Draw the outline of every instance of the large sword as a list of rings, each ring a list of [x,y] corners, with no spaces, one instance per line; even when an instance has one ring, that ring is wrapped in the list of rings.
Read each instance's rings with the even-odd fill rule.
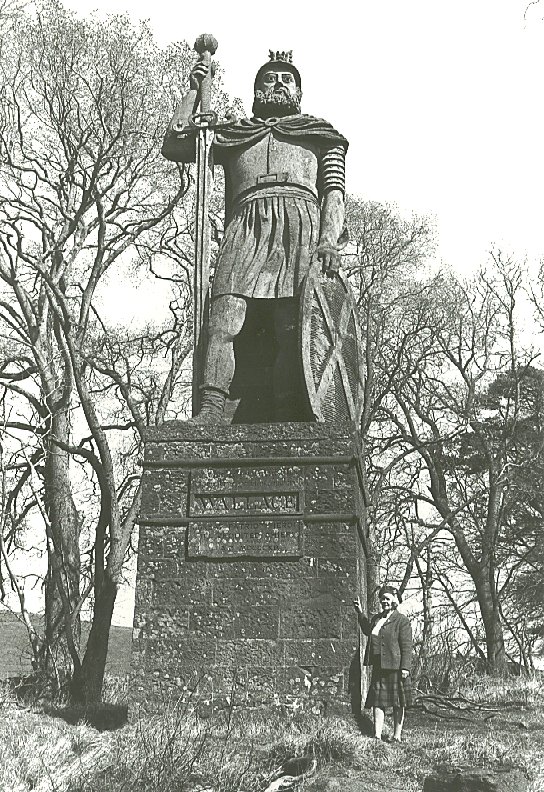
[[[210,34],[203,34],[195,40],[194,48],[200,56],[201,61],[209,65],[209,71],[202,81],[199,94],[199,112],[192,114],[189,123],[197,129],[196,146],[196,172],[195,255],[194,282],[194,325],[193,336],[194,340],[192,394],[192,415],[198,414],[200,403],[200,389],[203,379],[206,344],[206,335],[210,270],[210,232],[209,209],[210,197],[213,186],[213,159],[212,146],[214,133],[213,129],[218,117],[210,110],[212,74],[211,58],[218,48],[218,41]]]

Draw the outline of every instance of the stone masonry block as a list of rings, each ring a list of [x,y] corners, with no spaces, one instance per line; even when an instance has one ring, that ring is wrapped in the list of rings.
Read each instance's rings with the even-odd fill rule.
[[[188,473],[185,469],[152,468],[144,472],[142,487],[142,516],[147,517],[166,517],[187,516]]]
[[[251,639],[234,641],[218,641],[217,646],[216,665],[221,667],[242,669],[248,666],[267,666],[284,667],[284,643],[280,641]]]
[[[212,601],[214,605],[230,607],[236,610],[248,606],[249,601],[255,606],[266,606],[270,607],[279,604],[282,590],[289,586],[292,591],[292,583],[266,578],[252,579],[249,587],[246,579],[226,579],[222,580],[215,578],[213,582]]]
[[[303,603],[306,608],[313,604],[328,605],[332,607],[349,604],[353,598],[352,587],[343,580],[325,580],[314,577],[307,578],[281,579],[270,578],[230,579],[215,578],[209,582],[213,585],[212,600],[214,605],[231,607],[237,610],[250,602],[255,606],[291,606],[295,603]]]
[[[330,612],[340,615],[342,612],[342,601],[325,589],[317,595],[311,596],[307,598],[303,596],[303,592],[297,594],[291,601],[282,604],[282,610],[297,610],[302,613],[311,611]]]
[[[134,630],[138,632],[139,637],[160,640],[165,636],[172,638],[187,633],[189,628],[189,613],[187,609],[172,609],[156,609],[138,610],[135,615],[134,624]]]
[[[341,605],[350,604],[354,596],[351,582],[349,578],[335,578],[330,575],[324,578],[313,577],[302,580],[290,581],[276,581],[280,587],[280,604],[290,606],[298,602],[313,603],[322,602],[324,598],[328,598],[331,605],[335,607]]]
[[[279,608],[273,607],[254,606],[248,602],[247,607],[236,612],[236,616],[234,624],[234,636],[239,638],[272,639],[278,638],[279,624]]]
[[[310,422],[306,423],[242,424],[231,424],[197,425],[179,421],[169,421],[158,427],[149,427],[146,431],[146,447],[156,443],[171,443],[181,441],[197,444],[204,443],[230,443],[255,441],[261,443],[284,440],[303,442],[308,440],[325,442],[330,439],[337,441],[342,439],[353,445],[355,426],[349,422],[331,424]]]
[[[320,579],[325,580],[335,579],[342,580],[352,585],[352,590],[354,593],[352,599],[355,595],[357,582],[355,560],[341,559],[337,559],[317,558],[317,574]]]
[[[167,559],[163,558],[149,557],[141,556],[138,560],[138,573],[141,578],[146,578],[156,580],[170,580],[178,577],[179,573],[179,565],[175,559],[169,558]]]
[[[269,561],[261,562],[257,561],[235,560],[227,562],[214,562],[209,564],[208,575],[212,580],[233,578],[235,579],[246,578],[244,579],[267,578],[281,580],[300,580],[317,575],[317,566],[315,560],[310,558],[301,558],[293,561]]]
[[[246,668],[247,674],[247,696],[246,698],[248,706],[256,706],[280,700],[284,697],[285,689],[285,672],[283,668],[279,666],[271,667],[256,667],[250,666]]]
[[[167,534],[168,529],[163,526],[148,525],[140,527],[138,547],[138,562],[142,558],[151,558],[164,557],[164,539]]]
[[[232,609],[221,607],[209,606],[192,607],[189,611],[189,630],[192,636],[209,636],[220,639],[235,638],[235,628],[236,616]]]
[[[309,514],[348,513],[350,514],[355,513],[355,507],[354,500],[350,493],[346,493],[341,490],[334,489],[328,490],[320,490],[307,488],[305,495],[305,512]]]
[[[332,699],[343,696],[346,681],[344,672],[337,667],[309,666],[292,666],[286,668],[286,689],[293,695],[307,698]]]
[[[352,643],[357,644],[359,637],[359,625],[353,607],[350,605],[343,606],[341,619],[342,625],[342,639]]]
[[[247,693],[248,685],[246,668],[216,668],[212,670],[211,674],[214,706],[218,706],[223,709],[232,705],[245,707],[247,704]]]
[[[173,439],[160,442],[146,442],[145,449],[145,458],[144,462],[162,462],[169,459],[184,460],[193,458],[209,458],[212,454],[212,445],[208,442],[186,442]]]
[[[148,670],[155,668],[162,669],[170,674],[178,673],[183,675],[212,667],[216,660],[216,640],[211,637],[199,637],[185,636],[174,639],[167,637],[157,640],[149,640],[146,645],[145,666]]]
[[[304,482],[306,487],[315,490],[331,490],[334,486],[334,473],[332,465],[308,465],[303,467],[304,475]]]
[[[323,454],[322,444],[318,441],[300,441],[294,439],[283,441],[277,441],[267,444],[250,444],[248,449],[251,456],[262,457],[293,456],[291,457],[317,456]]]
[[[341,612],[339,608],[301,608],[297,606],[292,608],[282,608],[280,615],[280,638],[311,638],[316,639],[320,638],[341,639]]]
[[[135,594],[135,613],[137,613],[140,608],[146,609],[153,598],[154,588],[154,583],[151,579],[139,579]]]
[[[340,464],[338,465],[333,465],[332,469],[334,485],[335,489],[345,492],[353,492],[354,485],[356,481],[357,474],[353,464]]]
[[[354,559],[357,549],[356,526],[343,523],[329,523],[324,525],[308,524],[304,533],[304,542],[303,546],[305,555],[321,558],[341,558]]]
[[[168,526],[165,530],[163,541],[164,555],[167,558],[179,558],[184,556],[185,552],[187,527],[183,526]]]
[[[166,672],[159,667],[140,675],[136,670],[133,679],[133,688],[131,692],[131,705],[138,704],[143,711],[161,711],[174,701],[178,703],[190,702],[196,704],[202,701],[211,700],[213,696],[213,679],[211,675],[204,675],[195,670]]]
[[[348,667],[356,651],[356,645],[348,641],[325,639],[309,639],[303,640],[297,639],[295,640],[285,640],[285,662],[287,666],[323,666],[344,668]]]
[[[180,577],[179,579],[173,580],[167,582],[159,581],[155,583],[152,594],[147,602],[155,608],[172,609],[188,609],[194,606],[212,605],[212,590],[211,581]]]

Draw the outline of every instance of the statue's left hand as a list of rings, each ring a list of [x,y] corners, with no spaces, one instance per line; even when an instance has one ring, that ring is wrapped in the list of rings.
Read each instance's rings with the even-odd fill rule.
[[[331,278],[338,271],[340,266],[340,256],[337,248],[330,245],[322,244],[318,246],[316,251],[317,257],[322,266],[322,271]]]

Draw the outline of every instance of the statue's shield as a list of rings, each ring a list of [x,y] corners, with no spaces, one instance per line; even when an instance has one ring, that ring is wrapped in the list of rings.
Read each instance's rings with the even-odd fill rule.
[[[322,273],[320,266],[312,266],[302,286],[300,325],[303,376],[311,409],[316,420],[322,422],[352,421],[359,424],[363,407],[362,348],[356,305],[349,285],[342,275],[338,273],[331,277]]]

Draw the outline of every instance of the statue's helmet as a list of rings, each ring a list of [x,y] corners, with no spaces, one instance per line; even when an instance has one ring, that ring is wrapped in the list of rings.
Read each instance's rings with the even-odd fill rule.
[[[257,90],[257,85],[262,75],[271,69],[271,67],[276,67],[289,71],[293,74],[297,88],[301,90],[301,80],[299,70],[292,64],[292,50],[288,51],[277,51],[269,50],[269,61],[260,67],[256,75],[254,85],[254,91]]]

